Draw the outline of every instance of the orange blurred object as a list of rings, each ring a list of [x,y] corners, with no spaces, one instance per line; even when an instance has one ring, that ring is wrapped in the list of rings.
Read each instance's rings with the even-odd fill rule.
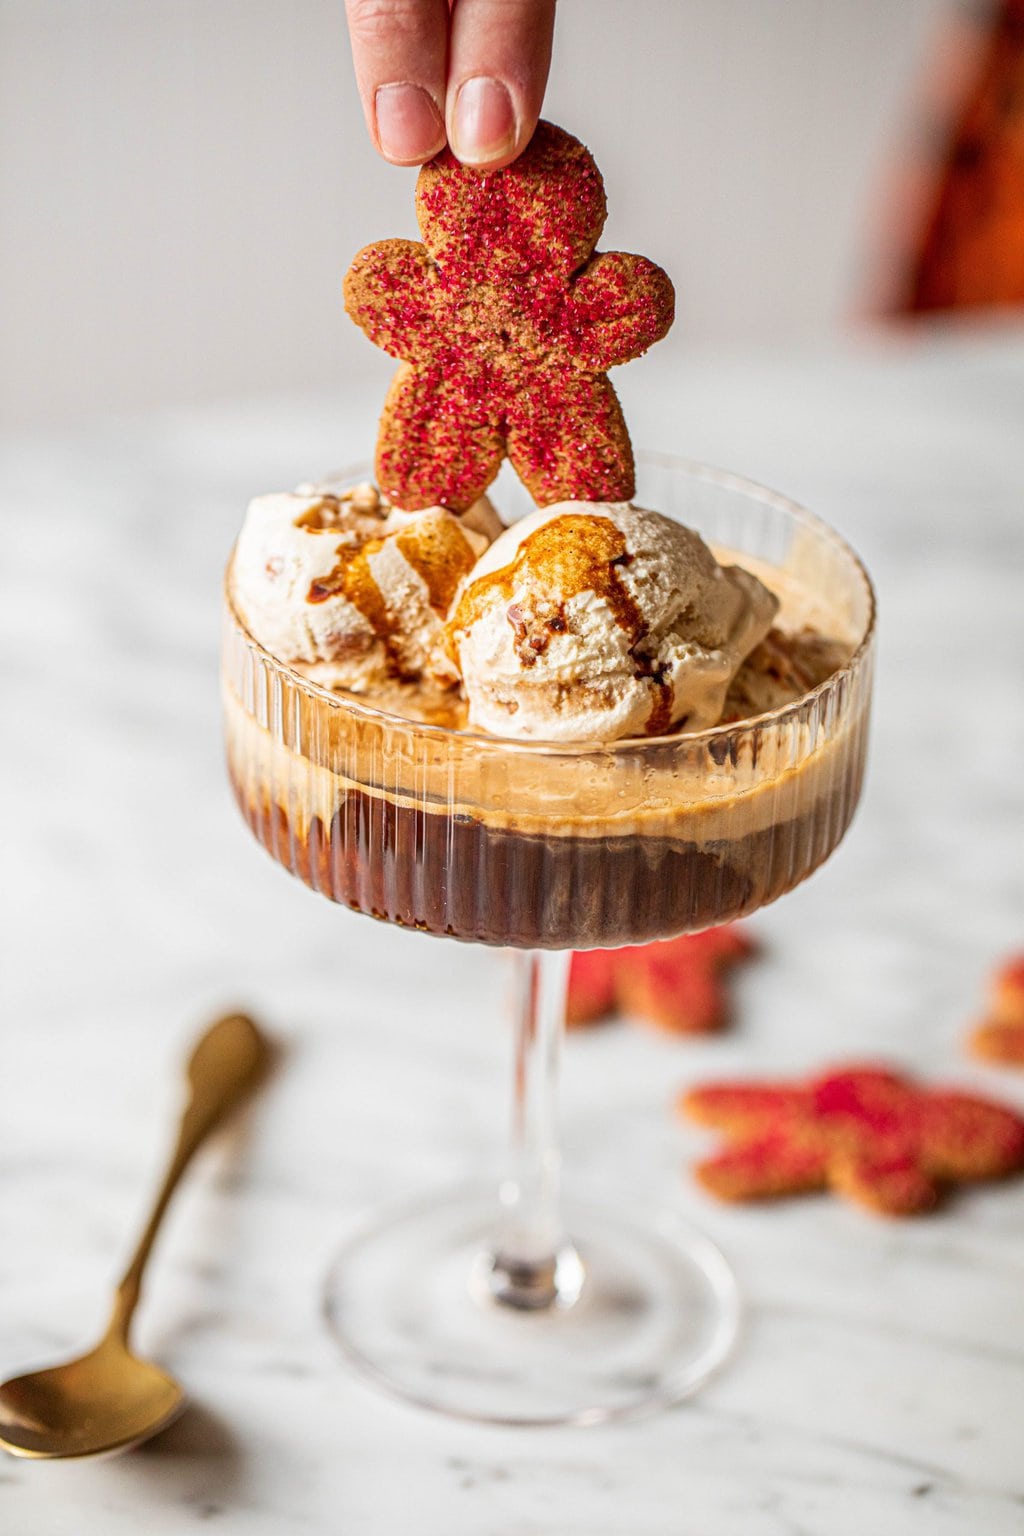
[[[996,971],[992,981],[988,1016],[975,1028],[970,1038],[971,1049],[977,1056],[997,1064],[1024,1066],[1024,953],[1009,960]]]
[[[897,310],[908,314],[971,307],[1024,305],[1024,0],[1004,0],[985,24],[989,35],[979,54],[973,81],[967,92],[936,192],[932,198],[905,290],[896,304]]]

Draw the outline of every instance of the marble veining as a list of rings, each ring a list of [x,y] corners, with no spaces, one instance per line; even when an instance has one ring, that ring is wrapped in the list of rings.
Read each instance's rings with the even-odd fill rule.
[[[248,838],[223,783],[216,685],[219,573],[247,496],[366,455],[374,403],[359,396],[240,404],[5,442],[0,470],[5,506],[0,622],[3,659],[0,930],[5,1102],[0,1124],[0,1372],[59,1354],[91,1336],[164,1154],[176,1105],[176,1067],[196,1025],[227,1004],[250,1006],[281,1041],[281,1064],[263,1097],[206,1155],[175,1206],[146,1290],[138,1339],[188,1384],[194,1405],[161,1439],[126,1459],[73,1466],[0,1462],[0,1528],[5,1536],[176,1536],[203,1528],[233,1536],[333,1536],[337,1531],[461,1536],[683,1536],[1013,1535],[1024,1531],[1024,1184],[959,1192],[934,1219],[885,1225],[826,1199],[742,1211],[711,1205],[683,1174],[705,1138],[670,1115],[673,1092],[705,1073],[796,1071],[831,1058],[881,1056],[1024,1103],[1024,1078],[969,1062],[961,1046],[991,960],[1024,940],[1023,782],[1024,334],[935,334],[782,357],[695,357],[673,368],[654,357],[622,380],[636,440],[729,466],[787,490],[834,522],[865,555],[879,586],[883,614],[872,760],[866,798],[846,844],[811,883],[752,921],[767,954],[739,980],[739,1026],[722,1038],[686,1043],[621,1026],[570,1040],[563,1113],[569,1181],[669,1205],[704,1227],[732,1258],[748,1301],[747,1327],[734,1361],[689,1405],[632,1426],[588,1431],[502,1432],[438,1421],[379,1395],[342,1369],[320,1324],[318,1284],[339,1237],[382,1202],[496,1165],[504,1126],[508,1039],[495,1010],[500,955],[389,930],[330,907],[285,877]]]

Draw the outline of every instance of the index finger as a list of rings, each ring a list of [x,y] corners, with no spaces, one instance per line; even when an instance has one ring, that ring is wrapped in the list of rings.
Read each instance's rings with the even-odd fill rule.
[[[556,0],[453,0],[447,99],[447,123],[451,148],[460,161],[475,168],[493,170],[508,164],[525,148],[533,134],[539,116],[550,65]]]

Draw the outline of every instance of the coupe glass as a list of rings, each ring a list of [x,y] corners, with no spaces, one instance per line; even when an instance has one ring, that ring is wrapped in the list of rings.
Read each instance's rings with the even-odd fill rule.
[[[511,1146],[496,1198],[462,1188],[389,1212],[346,1244],[328,1277],[325,1313],[349,1359],[378,1381],[419,1404],[466,1418],[503,1423],[590,1423],[649,1410],[689,1394],[723,1360],[736,1334],[739,1301],[731,1271],[716,1247],[670,1210],[561,1199],[556,1100],[570,951],[645,943],[737,919],[793,888],[829,856],[850,823],[862,783],[871,683],[874,600],[869,578],[852,551],[825,525],[792,502],[737,477],[667,457],[647,454],[639,464],[637,500],[697,529],[707,542],[814,595],[854,648],[850,663],[797,702],[750,720],[692,734],[582,746],[519,742],[418,723],[376,709],[369,698],[326,691],[267,654],[247,632],[227,595],[223,676],[228,764],[237,801],[252,831],[274,858],[317,891],[353,910],[432,934],[508,948],[517,968]]]

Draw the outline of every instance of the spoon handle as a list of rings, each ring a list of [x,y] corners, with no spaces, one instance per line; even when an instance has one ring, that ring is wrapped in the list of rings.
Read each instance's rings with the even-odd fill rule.
[[[239,1013],[220,1018],[197,1041],[187,1066],[189,1097],[181,1118],[176,1145],[146,1225],[117,1290],[108,1331],[127,1343],[128,1329],[139,1298],[143,1273],[164,1215],[178,1183],[191,1158],[203,1141],[258,1083],[266,1069],[270,1054],[267,1043],[251,1019]]]

